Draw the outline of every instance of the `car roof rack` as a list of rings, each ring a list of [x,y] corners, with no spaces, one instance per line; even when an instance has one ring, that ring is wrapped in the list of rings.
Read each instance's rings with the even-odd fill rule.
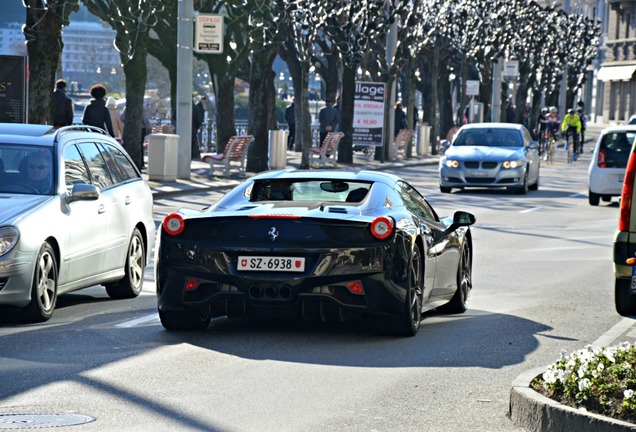
[[[54,142],[58,142],[58,138],[62,135],[67,132],[78,131],[90,132],[99,133],[107,136],[111,136],[103,129],[98,127],[87,125],[73,125],[69,126],[59,127],[55,132],[54,138]]]

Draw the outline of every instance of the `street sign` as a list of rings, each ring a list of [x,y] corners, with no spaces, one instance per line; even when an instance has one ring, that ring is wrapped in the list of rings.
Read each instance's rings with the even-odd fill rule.
[[[510,60],[512,61],[505,61],[504,63],[504,67],[502,72],[502,76],[504,77],[508,77],[515,78],[519,77],[519,61],[515,60]]]
[[[383,146],[385,96],[385,83],[369,82],[356,82],[354,96],[354,115],[352,144],[366,146]]]
[[[471,96],[478,96],[479,94],[479,86],[480,82],[477,80],[467,80],[466,83],[466,95]]]
[[[195,39],[194,50],[199,53],[208,54],[219,54],[223,52],[223,15],[199,14],[195,18]]]

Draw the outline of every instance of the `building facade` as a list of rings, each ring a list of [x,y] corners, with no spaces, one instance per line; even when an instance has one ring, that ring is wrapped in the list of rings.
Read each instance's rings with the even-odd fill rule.
[[[604,122],[610,124],[625,123],[631,115],[636,114],[636,81],[633,76],[636,69],[636,0],[606,0],[607,4],[606,34],[602,52],[601,64],[596,74],[596,79],[604,85],[601,114]]]

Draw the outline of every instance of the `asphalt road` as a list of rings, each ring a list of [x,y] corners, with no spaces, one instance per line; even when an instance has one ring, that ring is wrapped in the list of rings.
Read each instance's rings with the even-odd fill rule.
[[[418,335],[412,338],[381,337],[368,332],[361,323],[341,324],[232,321],[217,320],[207,331],[181,334],[165,332],[157,319],[152,268],[147,269],[145,289],[138,299],[113,302],[99,286],[60,297],[54,319],[42,325],[0,324],[0,430],[5,429],[2,414],[31,413],[66,413],[86,415],[96,420],[79,426],[54,428],[58,431],[343,431],[467,431],[519,432],[507,416],[511,383],[519,374],[555,361],[561,350],[572,351],[594,341],[621,319],[614,311],[611,246],[619,209],[616,202],[590,207],[587,202],[586,168],[589,155],[582,162],[567,166],[558,154],[556,165],[543,165],[540,190],[524,196],[498,191],[471,190],[450,194],[439,193],[435,166],[402,168],[397,172],[425,193],[442,217],[460,208],[474,213],[474,287],[469,311],[462,315],[427,314]],[[158,200],[155,205],[157,220],[178,207],[202,207],[219,196],[218,191]]]

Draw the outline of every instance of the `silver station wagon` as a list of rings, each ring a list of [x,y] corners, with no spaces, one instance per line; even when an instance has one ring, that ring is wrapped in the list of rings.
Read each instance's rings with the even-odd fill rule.
[[[0,308],[12,310],[19,321],[32,322],[46,321],[52,316],[58,295],[102,283],[111,298],[135,298],[141,291],[146,267],[155,239],[152,193],[133,162],[122,146],[100,129],[86,126],[69,126],[55,130],[52,126],[24,124],[0,124]]]

